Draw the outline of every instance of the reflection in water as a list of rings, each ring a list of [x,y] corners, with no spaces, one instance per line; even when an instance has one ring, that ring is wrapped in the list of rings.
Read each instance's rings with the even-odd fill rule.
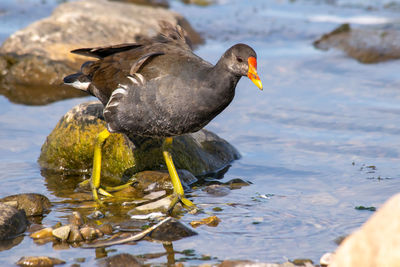
[[[12,239],[6,240],[1,240],[0,243],[0,251],[8,250],[18,245],[23,241],[24,237],[24,235],[21,235],[17,237]]]
[[[11,86],[0,86],[0,94],[6,96],[11,102],[19,104],[30,105],[44,105],[65,99],[71,98],[88,96],[89,95],[79,90],[72,90],[68,86],[62,85],[58,86],[54,85],[24,85],[15,83]]]

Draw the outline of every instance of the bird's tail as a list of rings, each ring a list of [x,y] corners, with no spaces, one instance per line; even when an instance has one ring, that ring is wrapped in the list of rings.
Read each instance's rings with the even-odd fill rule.
[[[82,90],[88,92],[89,84],[90,86],[91,81],[87,76],[80,72],[73,74],[64,77],[63,82],[64,80],[64,84],[69,85],[77,89]]]

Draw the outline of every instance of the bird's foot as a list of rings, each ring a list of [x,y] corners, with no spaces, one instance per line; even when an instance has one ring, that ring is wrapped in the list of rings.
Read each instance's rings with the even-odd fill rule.
[[[108,186],[101,186],[104,190],[112,192],[114,192],[122,190],[131,186],[138,181],[135,180],[137,179],[133,179],[131,180],[130,180],[126,183],[121,185],[112,187]]]
[[[168,209],[168,213],[172,213],[172,212],[174,208],[177,203],[181,203],[183,207],[191,211],[197,210],[197,207],[193,202],[186,198],[182,195],[174,193],[173,196],[173,197]]]
[[[98,204],[103,205],[103,203],[100,199],[98,195],[100,194],[108,198],[111,198],[115,196],[108,192],[114,192],[119,191],[131,186],[137,181],[134,180],[132,180],[122,185],[113,187],[107,186],[103,186],[96,188],[94,187],[92,183],[91,183],[93,198]],[[87,181],[85,181],[80,184],[82,184]],[[89,181],[90,183],[90,180],[86,180]]]

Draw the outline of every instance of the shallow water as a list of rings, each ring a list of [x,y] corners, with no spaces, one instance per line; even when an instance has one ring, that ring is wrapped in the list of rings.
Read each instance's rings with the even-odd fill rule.
[[[244,259],[282,263],[285,259],[310,258],[317,263],[322,253],[336,249],[335,239],[352,231],[363,223],[372,212],[355,210],[355,206],[379,206],[399,189],[400,183],[399,135],[400,131],[399,83],[400,64],[396,61],[366,65],[357,62],[338,51],[321,52],[312,48],[312,41],[346,21],[351,21],[354,26],[385,23],[398,23],[400,2],[392,1],[253,1],[225,0],[207,7],[200,7],[172,1],[171,8],[183,14],[206,39],[206,43],[196,50],[199,55],[214,63],[227,47],[238,42],[249,43],[258,52],[258,67],[265,91],[260,91],[247,79],[242,79],[238,85],[234,102],[207,127],[234,145],[242,153],[242,158],[232,164],[222,181],[238,178],[250,181],[253,185],[232,191],[228,195],[219,197],[211,196],[200,189],[192,191],[192,200],[212,214],[212,207],[221,207],[223,211],[216,214],[222,221],[216,228],[206,227],[195,228],[199,235],[174,242],[175,251],[193,249],[195,255],[189,261],[190,266],[205,262],[198,259],[203,255],[212,256],[211,262],[227,259]],[[88,99],[66,100],[44,106],[28,106],[13,104],[0,95],[0,196],[29,192],[43,193],[55,203],[53,210],[42,222],[46,225],[52,225],[59,221],[66,222],[65,216],[69,214],[71,207],[52,191],[44,179],[36,162],[43,142],[63,114],[73,106]],[[57,1],[15,1],[0,2],[0,37],[2,42],[12,32],[49,13]],[[97,260],[95,251],[76,248],[65,250],[53,249],[50,244],[39,246],[26,236],[19,245],[10,250],[0,252],[0,261],[11,265],[24,255],[44,255],[61,258],[70,264],[77,262],[76,258],[85,258],[85,265],[92,265]],[[139,255],[166,251],[161,244],[143,241],[134,246],[122,245],[113,247],[108,256],[123,252]],[[167,263],[167,255],[146,261],[150,263]],[[186,214],[181,220],[187,223],[199,217]],[[175,260],[186,256],[175,252]]]

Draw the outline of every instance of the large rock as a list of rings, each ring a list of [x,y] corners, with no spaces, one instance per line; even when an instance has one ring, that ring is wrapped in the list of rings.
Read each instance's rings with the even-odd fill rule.
[[[26,193],[24,194],[11,195],[0,199],[0,203],[4,203],[12,206],[20,210],[24,210],[27,217],[28,216],[36,216],[43,215],[50,212],[51,208],[51,204],[49,199],[45,196],[40,194],[32,193]]]
[[[83,47],[93,47],[130,42],[134,42],[136,38],[144,36],[155,36],[160,30],[159,21],[163,20],[175,25],[181,25],[188,33],[188,38],[194,44],[201,43],[201,38],[181,15],[163,8],[153,7],[100,0],[86,0],[84,1],[72,1],[61,4],[56,8],[51,16],[38,21],[19,31],[10,36],[3,44],[0,49],[0,93],[5,95],[13,101],[28,104],[44,104],[67,97],[79,96],[83,94],[73,89],[60,86],[63,77],[77,71],[83,62],[88,60],[87,57],[71,54],[70,50]],[[47,86],[46,95],[42,93],[40,87]],[[23,93],[12,92],[20,89]],[[50,84],[54,88],[48,88]]]
[[[89,174],[92,166],[94,145],[97,134],[105,129],[105,123],[102,119],[102,111],[103,107],[100,102],[95,101],[78,105],[63,116],[42,147],[39,162],[42,168],[70,173]],[[161,150],[162,139],[141,138],[136,136],[127,137],[121,134],[112,134],[107,140],[103,147],[102,176],[113,184],[119,183],[126,178],[131,177],[134,173],[144,170],[152,170],[165,169],[165,165]],[[198,132],[174,138],[172,154],[177,169],[185,169],[196,175],[202,175],[215,172],[225,167],[232,161],[241,157],[236,149],[227,142],[208,130],[202,130]]]
[[[27,229],[28,223],[24,210],[19,210],[11,206],[6,204],[0,203],[0,240],[4,240],[13,238],[22,233]]]
[[[363,63],[375,63],[400,58],[400,31],[394,28],[390,29],[360,28],[355,29],[351,28],[349,24],[343,24],[330,33],[324,35],[313,43],[315,47],[322,50],[328,50],[332,48],[342,50],[349,56]]]
[[[384,266],[399,266],[400,260],[400,194],[397,194],[386,202],[362,227],[343,241],[337,250],[333,261],[328,267],[340,267],[361,266],[365,267]]]

